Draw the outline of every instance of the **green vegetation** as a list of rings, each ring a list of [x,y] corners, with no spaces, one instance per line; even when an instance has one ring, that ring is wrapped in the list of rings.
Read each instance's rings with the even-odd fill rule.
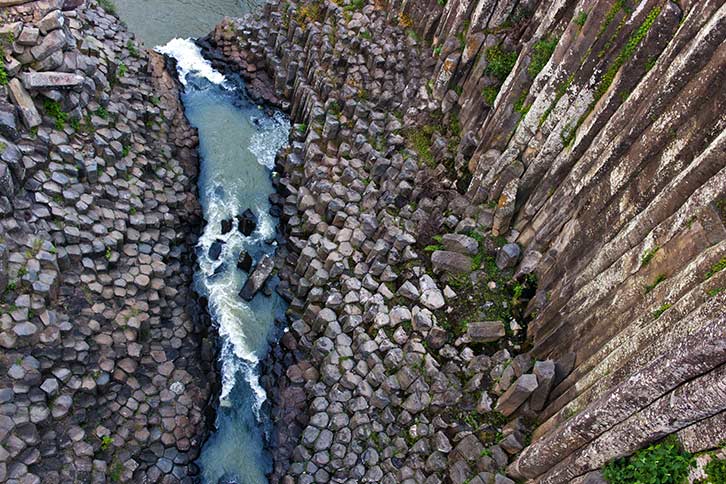
[[[435,161],[431,151],[432,137],[435,131],[433,125],[428,124],[418,128],[410,129],[405,132],[405,136],[410,146],[417,154],[420,160],[431,167],[435,166]]]
[[[113,438],[107,435],[104,435],[101,440],[101,444],[100,448],[105,451],[106,450],[110,447],[113,442]]]
[[[127,66],[122,62],[123,63],[120,63],[117,69],[117,77],[120,78],[125,76],[128,70]]]
[[[563,142],[565,146],[569,145],[574,139],[577,130],[592,111],[597,103],[603,95],[607,92],[621,67],[634,55],[635,51],[645,37],[660,13],[662,7],[656,6],[649,13],[643,22],[631,35],[628,41],[609,67],[596,87],[593,100],[586,111],[582,114],[575,125],[562,134]],[[600,34],[604,31],[620,9],[625,8],[624,0],[616,2],[606,18],[606,21],[601,28]]]
[[[612,461],[603,468],[603,476],[609,483],[616,484],[679,484],[685,482],[691,467],[696,460],[690,453],[683,451],[676,437],[672,436],[667,438],[661,442],[640,450],[630,456]]]
[[[485,101],[489,106],[493,105],[496,98],[502,85],[515,65],[518,55],[517,51],[510,51],[505,49],[501,46],[497,45],[486,49],[484,54],[487,64],[484,70],[484,74],[493,78],[497,83],[493,85],[484,87],[482,91],[482,95]]]
[[[105,107],[101,106],[96,110],[95,114],[102,118],[103,119],[108,119],[109,115],[109,113]]]
[[[704,471],[707,477],[696,482],[699,484],[722,484],[726,483],[726,460],[720,459],[713,459],[704,467]]]
[[[653,320],[657,320],[663,313],[672,307],[672,303],[665,303],[662,305],[652,313],[653,319]]]
[[[115,3],[111,0],[98,0],[98,4],[108,13],[116,15],[117,11],[117,9]]]
[[[710,297],[714,297],[716,296],[725,290],[726,290],[726,288],[718,287],[719,288],[714,288],[706,291],[707,295]]]
[[[646,267],[651,261],[659,250],[660,250],[660,246],[657,246],[645,251],[642,256],[641,259],[641,263],[642,267]]]
[[[63,111],[59,102],[49,99],[44,99],[44,106],[45,112],[55,120],[55,129],[63,129],[68,118],[68,113]]]
[[[5,67],[4,60],[0,60],[0,86],[4,86],[8,84],[9,82],[9,78]],[[0,52],[0,58],[4,59],[4,55]]]
[[[645,294],[648,294],[650,292],[661,283],[667,279],[667,275],[660,273],[662,274],[658,274],[652,283],[645,286],[644,289]]]
[[[372,40],[373,36],[371,32],[366,30],[362,30],[359,32],[359,36],[364,39],[369,40],[369,41]]]
[[[706,279],[710,279],[711,277],[717,273],[726,269],[726,257],[723,257],[709,269],[706,274]]]
[[[583,10],[582,10],[575,16],[574,21],[577,26],[578,24],[580,31],[586,22],[588,17],[588,13]]]
[[[559,37],[551,36],[549,37],[545,37],[534,43],[531,61],[528,70],[528,74],[531,78],[535,78],[548,62],[559,41]]]
[[[366,1],[367,0],[351,0],[350,4],[344,7],[345,12],[346,11],[355,11],[362,10],[365,5]]]
[[[133,42],[133,41],[129,39],[126,45],[126,46],[129,51],[130,55],[136,58],[140,58],[140,53],[137,47]]]
[[[322,12],[320,3],[317,1],[312,1],[303,5],[299,5],[295,15],[295,20],[305,28],[309,22],[319,22],[322,18]]]
[[[112,482],[120,482],[122,474],[124,469],[122,464],[120,462],[116,461],[111,467],[109,471],[109,477]]]

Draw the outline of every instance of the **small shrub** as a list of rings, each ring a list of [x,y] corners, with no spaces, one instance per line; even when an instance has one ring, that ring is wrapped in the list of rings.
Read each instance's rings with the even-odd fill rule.
[[[109,114],[106,108],[102,106],[98,108],[95,113],[97,115],[103,119],[108,119],[109,115]]]
[[[485,102],[489,106],[493,106],[499,92],[499,88],[494,86],[485,86],[482,90],[482,96]]]
[[[679,484],[685,482],[691,467],[695,461],[694,457],[680,447],[678,440],[674,437],[669,437],[661,442],[640,450],[630,456],[612,461],[603,468],[603,476],[610,484],[632,484],[636,483],[661,484]]]
[[[367,0],[351,0],[350,4],[345,7],[344,10],[349,11],[357,11],[362,10],[365,5],[366,1]]]
[[[47,114],[52,117],[55,121],[55,125],[56,129],[63,129],[68,117],[68,113],[63,111],[59,102],[49,99],[44,99],[44,108]]]
[[[710,279],[711,277],[717,273],[726,269],[726,256],[724,257],[723,257],[709,269],[706,274],[706,279]]]
[[[576,16],[574,19],[575,24],[579,26],[581,30],[582,28],[586,22],[588,15],[584,10],[581,10]]]
[[[658,274],[652,283],[645,286],[644,289],[645,294],[648,294],[650,292],[661,283],[667,279],[667,276],[664,274]]]
[[[120,63],[117,69],[117,77],[120,78],[125,76],[128,70],[127,66],[123,63]]]
[[[102,437],[101,442],[101,450],[106,450],[110,447],[113,442],[113,438],[109,436],[106,435]]]
[[[662,305],[652,313],[653,320],[657,320],[663,313],[672,307],[672,303],[666,303]]]
[[[660,246],[657,246],[645,251],[641,257],[641,261],[642,267],[646,267],[651,261],[659,250],[660,250]]]
[[[704,468],[707,477],[696,482],[698,484],[721,484],[726,483],[726,460],[720,459],[712,459]]]
[[[533,47],[532,57],[527,71],[530,77],[535,78],[548,62],[556,47],[560,38],[552,36],[543,38],[536,42]]]
[[[133,41],[129,39],[126,45],[126,46],[129,51],[130,55],[136,58],[140,57],[140,53],[137,47],[133,42]]]
[[[104,11],[111,14],[116,15],[117,11],[117,9],[115,3],[111,0],[98,0],[98,3]]]
[[[484,71],[485,74],[495,78],[501,83],[505,81],[515,64],[518,56],[518,52],[506,50],[502,47],[497,45],[486,49],[485,53],[485,57],[487,61],[487,65]]]
[[[4,62],[0,59],[0,85],[4,86],[8,84],[9,83],[9,79],[5,66]]]

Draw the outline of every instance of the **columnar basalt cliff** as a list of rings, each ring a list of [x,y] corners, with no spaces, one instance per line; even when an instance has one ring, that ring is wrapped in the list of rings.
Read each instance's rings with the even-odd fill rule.
[[[287,111],[295,124],[288,147],[278,153],[275,204],[285,234],[274,261],[281,295],[289,302],[289,327],[264,364],[264,378],[275,428],[269,447],[275,460],[271,483],[541,483],[603,483],[602,467],[670,435],[698,457],[699,466],[725,458],[726,408],[726,156],[725,144],[726,6],[717,1],[616,0],[574,1],[469,0],[427,1],[300,0],[267,2],[254,17],[224,20],[199,45],[216,67],[241,74],[252,97]],[[199,211],[195,200],[196,136],[184,118],[177,85],[160,56],[142,51],[113,16],[83,2],[0,0],[2,9],[0,92],[0,305],[0,482],[190,482],[197,469],[192,462],[205,436],[212,381],[210,341],[188,297]],[[692,479],[706,475],[694,466]]]
[[[261,96],[289,107],[298,128],[290,152],[280,159],[285,220],[291,241],[277,266],[290,287],[292,331],[283,338],[269,384],[279,386],[274,406],[281,422],[274,482],[287,472],[284,482],[483,482],[508,476],[542,482],[575,482],[598,479],[595,469],[673,433],[689,452],[718,448],[724,436],[726,333],[724,283],[726,163],[723,141],[725,7],[719,2],[512,2],[451,0],[447,2],[282,2],[267,6],[260,20],[225,21],[208,40],[252,83],[271,77],[277,92]],[[525,309],[500,329],[487,310],[501,294],[484,295],[476,314],[466,309],[481,287],[528,292],[536,278],[537,290]],[[512,281],[502,289],[485,263],[495,257]],[[515,335],[527,323],[524,347]],[[502,428],[501,415],[519,417]],[[471,272],[465,283],[450,273]]]
[[[0,72],[0,399],[0,483],[180,482],[196,472],[193,465],[207,427],[204,414],[214,376],[209,351],[202,353],[207,326],[199,322],[190,287],[194,261],[191,250],[200,221],[195,185],[197,169],[196,134],[184,118],[176,79],[166,71],[163,57],[143,51],[117,20],[97,6],[53,0],[1,3],[0,50],[3,68]]]

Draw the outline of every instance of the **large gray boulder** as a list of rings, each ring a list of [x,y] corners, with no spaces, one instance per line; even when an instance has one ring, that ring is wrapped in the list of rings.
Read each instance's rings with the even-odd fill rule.
[[[472,271],[472,258],[456,252],[440,250],[434,252],[431,259],[433,268],[435,272],[439,272],[462,273]]]
[[[274,261],[271,256],[265,255],[256,266],[252,273],[250,275],[239,294],[245,301],[251,301],[257,292],[261,289],[272,273],[274,266]]]
[[[467,333],[468,338],[471,342],[478,343],[485,343],[497,341],[506,335],[505,328],[503,321],[485,321],[481,322],[472,322],[468,324]]]
[[[70,88],[83,84],[85,78],[80,75],[62,72],[27,72],[22,75],[23,83],[25,88],[30,90],[35,89],[47,89]]]

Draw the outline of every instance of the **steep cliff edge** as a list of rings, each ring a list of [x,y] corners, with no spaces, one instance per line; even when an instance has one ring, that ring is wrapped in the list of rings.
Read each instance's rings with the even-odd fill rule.
[[[284,422],[277,478],[288,472],[285,482],[369,481],[396,482],[463,482],[502,468],[501,448],[513,456],[508,475],[540,482],[577,482],[598,478],[590,472],[669,434],[677,434],[686,449],[695,452],[717,448],[724,432],[726,339],[724,279],[726,175],[723,136],[725,7],[719,2],[512,2],[450,0],[446,2],[282,2],[267,5],[261,20],[225,21],[211,37],[218,50],[252,82],[263,76],[274,81],[276,96],[299,124],[291,152],[282,157],[284,211],[292,242],[280,272],[290,284],[293,324],[277,357],[278,407],[296,407],[277,416]],[[471,287],[445,273],[487,269],[476,255],[483,245],[485,257],[511,257],[517,264],[509,273],[523,284],[537,278],[537,292],[516,325],[527,324],[526,355],[540,361],[537,367],[500,351],[522,351],[516,341],[489,349],[472,345],[472,337],[499,339],[497,325],[485,326],[457,310],[467,306],[451,287],[472,298]],[[471,405],[471,394],[499,396],[516,377],[524,396],[531,374],[549,385],[544,395],[515,409],[516,422],[506,427],[446,413],[446,408],[491,418],[484,401]],[[445,315],[418,299],[429,288],[442,291]],[[538,418],[529,442],[522,418]],[[487,431],[497,431],[494,465]],[[429,270],[445,274],[428,281]],[[554,376],[542,373],[554,362]],[[490,241],[511,244],[491,249]]]

